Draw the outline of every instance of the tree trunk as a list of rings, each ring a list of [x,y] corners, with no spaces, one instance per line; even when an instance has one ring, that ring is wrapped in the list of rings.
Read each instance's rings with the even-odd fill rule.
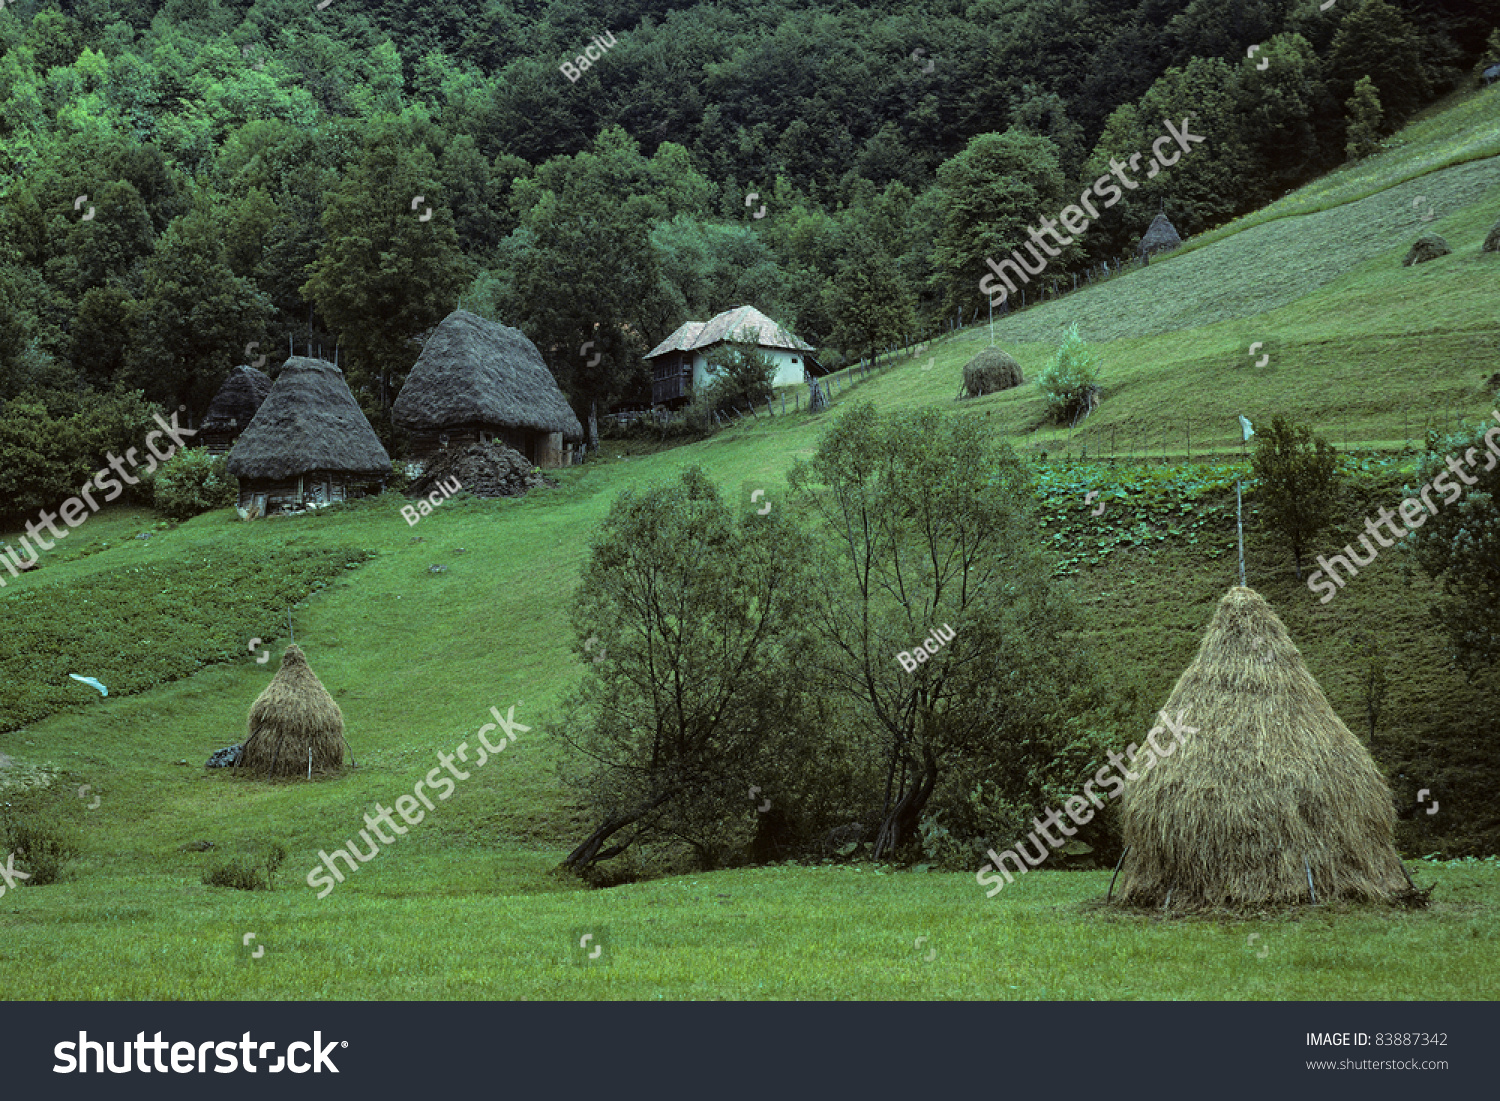
[[[872,852],[872,859],[878,860],[888,854],[893,854],[914,835],[922,813],[935,787],[938,774],[937,761],[929,749],[923,746],[923,760],[917,780],[889,810],[879,828]],[[918,763],[908,758],[908,762],[915,770]]]
[[[596,402],[591,400],[588,423],[589,448],[597,453],[599,447],[598,436],[597,411]]]

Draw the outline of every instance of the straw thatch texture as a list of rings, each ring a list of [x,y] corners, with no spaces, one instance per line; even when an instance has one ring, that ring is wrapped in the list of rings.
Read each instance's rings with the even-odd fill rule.
[[[1146,233],[1142,238],[1138,247],[1138,252],[1151,256],[1157,253],[1171,250],[1180,246],[1182,241],[1175,228],[1163,213],[1159,213],[1151,222]]]
[[[1481,252],[1500,252],[1500,221],[1498,221],[1490,230],[1483,243]]]
[[[441,450],[410,487],[407,495],[414,498],[427,496],[435,490],[441,490],[445,482],[456,479],[462,491],[478,497],[492,498],[524,496],[529,490],[545,486],[554,487],[558,484],[539,473],[531,462],[518,452],[496,441],[484,444],[471,444],[461,448],[450,447]]]
[[[393,423],[411,432],[435,431],[472,424],[528,429],[549,433],[561,433],[565,439],[583,439],[583,429],[537,349],[520,330],[485,320],[465,310],[456,310],[432,332],[392,408]]]
[[[1024,380],[1021,367],[1011,356],[997,347],[986,347],[970,360],[963,369],[963,379],[967,396],[974,397],[1019,386]]]
[[[314,773],[336,772],[342,768],[344,751],[343,718],[340,708],[308,665],[302,650],[294,644],[288,646],[277,675],[253,704],[249,714],[247,733],[236,771],[264,778],[307,776],[311,750],[311,768]]]
[[[1444,238],[1437,234],[1425,234],[1414,243],[1403,261],[1403,266],[1408,266],[1429,261],[1450,254],[1452,250]]]
[[[211,403],[200,427],[200,431],[233,431],[247,428],[272,389],[273,383],[269,376],[253,367],[237,366],[232,369]]]
[[[239,437],[229,458],[228,473],[240,479],[283,481],[317,471],[382,478],[393,470],[388,456],[353,396],[339,368],[321,359],[295,357],[288,359],[249,428]]]
[[[1120,800],[1122,840],[1128,847],[1114,898],[1122,905],[1163,907],[1169,897],[1172,909],[1282,905],[1309,901],[1308,867],[1318,900],[1391,900],[1409,887],[1392,842],[1393,797],[1368,752],[1333,711],[1278,617],[1257,593],[1237,586],[1223,598],[1194,661],[1179,679],[1163,711],[1196,731],[1147,771],[1140,757],[1133,767],[1139,779],[1128,783]],[[1166,747],[1173,736],[1159,733],[1157,741]]]

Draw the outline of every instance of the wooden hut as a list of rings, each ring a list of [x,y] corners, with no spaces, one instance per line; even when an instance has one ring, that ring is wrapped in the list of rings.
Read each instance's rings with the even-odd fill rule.
[[[269,376],[253,367],[238,366],[233,368],[211,403],[198,432],[198,439],[212,455],[228,454],[241,433],[248,427],[274,385]]]
[[[456,310],[432,332],[391,410],[394,424],[411,433],[409,457],[422,465],[443,447],[499,441],[540,468],[571,463],[570,445],[583,440],[583,428],[533,343],[520,330],[486,320],[466,310]]]
[[[291,508],[315,507],[379,491],[392,470],[391,462],[337,367],[321,359],[295,357],[288,359],[252,422],[235,443],[228,462],[228,472],[239,480],[238,508],[248,518]]]

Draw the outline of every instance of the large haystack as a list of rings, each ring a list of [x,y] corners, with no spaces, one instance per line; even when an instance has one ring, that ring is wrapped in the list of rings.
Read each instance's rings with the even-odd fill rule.
[[[487,443],[443,448],[410,486],[408,497],[424,497],[455,479],[459,484],[459,490],[478,497],[494,498],[524,496],[529,490],[546,486],[555,487],[557,483],[543,476],[533,464],[522,455],[497,441]]]
[[[1182,245],[1182,240],[1173,226],[1164,213],[1159,213],[1150,224],[1138,247],[1138,253],[1149,257],[1161,252],[1173,250]]]
[[[1491,228],[1483,243],[1481,252],[1500,252],[1500,221],[1497,221],[1495,225]]]
[[[249,713],[247,736],[235,772],[266,778],[307,776],[309,771],[320,774],[342,770],[345,746],[342,711],[311,669],[302,650],[293,643],[286,650],[278,674],[256,700]]]
[[[1011,356],[999,348],[991,346],[982,350],[967,363],[963,370],[964,387],[968,397],[975,397],[1012,388],[1021,385],[1024,380],[1021,367]]]
[[[392,421],[412,434],[410,456],[420,462],[429,461],[443,447],[500,440],[537,466],[569,465],[566,442],[583,439],[583,429],[535,345],[518,329],[492,322],[464,310],[455,310],[431,333],[392,408]]]
[[[1409,266],[1433,260],[1451,253],[1451,248],[1443,237],[1437,234],[1426,234],[1416,240],[1403,261],[1403,266]]]
[[[1137,781],[1128,783],[1119,801],[1123,839],[1127,847],[1114,897],[1121,905],[1188,908],[1274,906],[1310,901],[1309,878],[1317,900],[1390,900],[1410,887],[1392,841],[1393,797],[1366,749],[1335,714],[1278,617],[1260,596],[1248,588],[1235,587],[1222,600],[1195,659],[1179,679],[1163,710],[1195,731],[1147,770],[1136,758]],[[1157,734],[1160,745],[1173,746],[1171,734]]]

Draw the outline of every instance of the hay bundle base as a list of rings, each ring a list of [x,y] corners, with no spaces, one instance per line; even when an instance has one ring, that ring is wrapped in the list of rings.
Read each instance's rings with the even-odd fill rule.
[[[1127,847],[1114,900],[1124,906],[1188,909],[1262,907],[1337,900],[1399,902],[1410,885],[1392,842],[1395,814],[1391,793],[1366,749],[1337,717],[1276,614],[1252,589],[1236,587],[1223,598],[1193,664],[1181,675],[1163,711],[1195,729],[1147,771],[1133,764],[1139,779],[1127,785],[1120,802],[1122,838]],[[1158,741],[1172,745],[1172,735],[1158,735]]]
[[[1481,250],[1483,252],[1500,252],[1500,221],[1498,221],[1490,230],[1483,243]]]
[[[1444,238],[1437,234],[1426,234],[1419,238],[1413,244],[1403,261],[1403,267],[1430,261],[1449,254],[1452,250]]]
[[[996,347],[986,347],[965,365],[963,372],[965,393],[971,398],[1005,390],[1021,385],[1024,379],[1020,365],[1008,354]]]
[[[541,475],[525,456],[497,441],[485,442],[440,450],[427,465],[421,477],[414,481],[409,491],[412,497],[427,496],[443,482],[457,478],[462,491],[478,497],[517,497],[539,487],[555,487],[558,483]]]
[[[345,745],[343,716],[337,704],[308,665],[302,650],[294,644],[287,646],[279,672],[253,704],[248,718],[247,736],[234,772],[263,778],[296,777],[337,772],[342,769]]]

